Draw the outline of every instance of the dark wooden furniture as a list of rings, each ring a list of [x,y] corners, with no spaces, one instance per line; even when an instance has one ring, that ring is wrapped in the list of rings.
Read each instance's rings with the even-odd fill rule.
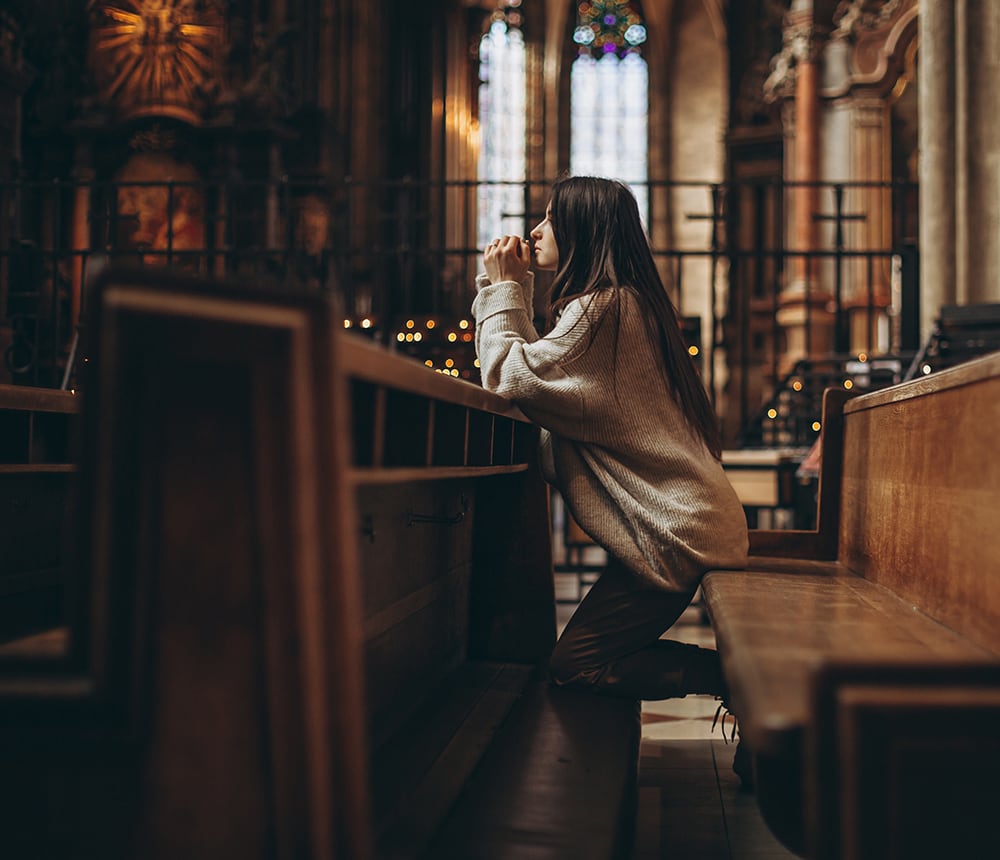
[[[76,467],[73,442],[80,400],[71,392],[0,384],[0,557],[0,644],[60,623],[63,604],[61,569]]]
[[[756,754],[757,793],[763,816],[791,848],[814,858],[897,858],[1000,855],[1000,834],[992,817],[1000,806],[1000,439],[1000,353],[925,378],[854,399],[833,391],[826,397],[818,529],[810,532],[751,532],[751,569],[712,572],[704,579],[704,595],[715,630],[742,738]]]
[[[604,858],[626,856],[631,837],[639,734],[638,704],[549,689],[541,668],[555,636],[547,493],[535,466],[537,431],[510,403],[347,334],[332,306],[324,299],[110,275],[96,294],[85,408],[80,596],[61,657],[20,654],[0,664],[0,744],[6,841],[24,856],[127,858]]]

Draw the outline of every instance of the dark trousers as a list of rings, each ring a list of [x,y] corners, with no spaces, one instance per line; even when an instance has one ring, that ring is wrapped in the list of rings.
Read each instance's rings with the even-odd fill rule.
[[[560,685],[592,687],[597,692],[638,699],[651,700],[680,697],[690,693],[725,695],[717,651],[659,638],[674,624],[691,602],[695,593],[673,593],[642,587],[620,561],[613,560],[580,603],[555,646],[550,659],[550,670],[553,682]]]

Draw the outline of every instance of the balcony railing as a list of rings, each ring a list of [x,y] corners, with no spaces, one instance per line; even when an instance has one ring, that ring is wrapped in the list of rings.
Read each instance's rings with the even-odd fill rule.
[[[0,379],[54,387],[71,383],[75,335],[86,320],[86,291],[95,269],[111,264],[175,267],[232,281],[267,281],[277,287],[329,290],[341,300],[347,325],[364,325],[371,336],[442,368],[451,349],[451,371],[473,377],[471,348],[456,325],[467,316],[481,251],[474,246],[478,195],[488,184],[474,182],[358,181],[348,179],[332,182],[133,182],[23,181],[0,183]],[[904,355],[918,349],[916,187],[903,183],[823,183],[816,186],[813,248],[791,246],[794,186],[764,181],[734,183],[650,182],[650,242],[671,295],[685,318],[685,333],[732,440],[769,402],[800,361],[855,361],[858,355]],[[545,209],[549,183],[522,184],[523,211],[510,213],[527,233]]]

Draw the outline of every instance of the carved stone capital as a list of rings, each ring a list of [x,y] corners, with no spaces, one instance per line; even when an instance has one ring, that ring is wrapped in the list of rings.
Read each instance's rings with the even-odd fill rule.
[[[822,44],[822,34],[811,20],[790,23],[783,31],[783,44],[789,49],[797,62],[812,62],[816,60]]]
[[[821,45],[820,33],[811,20],[788,21],[783,31],[783,47],[781,52],[771,59],[771,71],[764,84],[764,97],[766,101],[773,102],[790,96],[794,93],[798,64],[816,61]]]
[[[835,28],[832,38],[850,38],[860,31],[869,31],[879,29],[891,21],[905,0],[841,0],[836,9],[833,18]]]

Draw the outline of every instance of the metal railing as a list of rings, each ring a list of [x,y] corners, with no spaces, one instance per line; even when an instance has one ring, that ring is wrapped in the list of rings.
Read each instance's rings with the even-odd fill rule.
[[[269,182],[229,179],[215,182],[143,182],[21,181],[0,183],[0,341],[8,380],[55,387],[65,382],[75,331],[86,318],[86,288],[95,268],[118,263],[145,266],[167,265],[236,282],[251,279],[284,288],[324,289],[337,295],[350,322],[368,321],[369,334],[394,346],[404,319],[417,315],[459,318],[467,314],[481,251],[475,247],[479,193],[490,185],[477,182],[377,181]],[[650,242],[672,296],[686,319],[689,339],[731,438],[767,403],[798,360],[896,353],[917,349],[916,187],[906,183],[816,183],[813,247],[795,248],[788,223],[797,185],[761,181],[720,183],[650,182]],[[523,212],[504,213],[529,231],[545,208],[549,182],[522,183]],[[400,341],[408,351],[421,355],[418,346]]]

